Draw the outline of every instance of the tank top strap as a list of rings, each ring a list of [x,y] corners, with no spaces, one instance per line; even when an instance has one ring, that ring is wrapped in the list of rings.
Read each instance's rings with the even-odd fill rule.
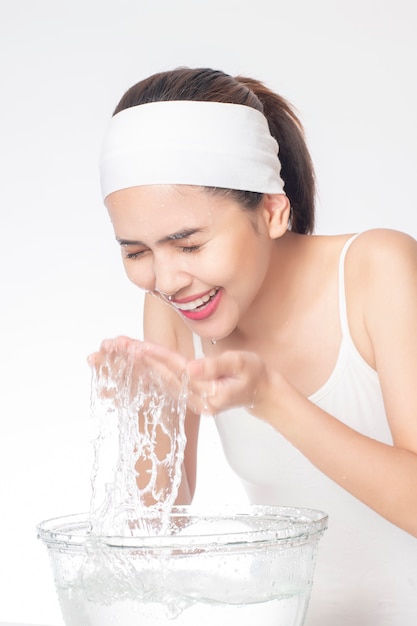
[[[360,233],[357,233],[348,239],[345,243],[342,249],[339,260],[338,278],[339,284],[339,314],[342,332],[343,337],[350,335],[348,322],[345,283],[345,257],[350,246]]]

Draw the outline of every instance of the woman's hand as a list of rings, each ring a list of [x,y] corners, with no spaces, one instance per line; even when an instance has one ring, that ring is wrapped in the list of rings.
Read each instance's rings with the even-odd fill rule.
[[[146,362],[166,380],[170,380],[170,385],[177,386],[184,383],[184,376],[187,383],[187,403],[194,413],[208,413],[215,414],[233,407],[244,406],[256,415],[261,402],[265,400],[269,379],[268,371],[262,359],[255,353],[244,351],[228,351],[217,356],[188,361],[182,356],[161,346],[144,342],[143,352]]]
[[[238,406],[243,406],[253,414],[257,416],[261,404],[265,401],[268,394],[268,387],[270,378],[268,370],[263,360],[255,353],[247,351],[227,351],[218,356],[201,359],[189,362],[186,369],[188,378],[189,396],[190,401],[202,412],[217,413]]]
[[[103,341],[98,351],[88,356],[88,362],[96,377],[96,391],[101,399],[117,402],[119,393],[123,390],[124,402],[129,401],[129,397],[125,395],[130,390],[132,396],[136,393],[139,384],[146,385],[149,381],[158,384],[163,391],[175,397],[181,393],[184,387],[184,379],[187,360],[179,354],[156,344],[133,339],[123,336],[112,339],[108,339]]]

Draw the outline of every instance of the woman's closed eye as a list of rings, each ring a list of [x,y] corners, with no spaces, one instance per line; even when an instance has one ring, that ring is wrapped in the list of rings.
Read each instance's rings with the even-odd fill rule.
[[[143,250],[139,250],[130,252],[124,251],[124,258],[127,259],[131,260],[140,258],[149,250],[145,249]]]
[[[191,245],[189,246],[181,246],[181,250],[186,253],[191,253],[196,252],[201,249],[202,246],[200,245]]]
[[[144,256],[144,254],[149,251],[146,249],[140,250],[130,252],[124,251],[124,258],[131,260],[138,259]],[[183,252],[188,254],[195,253],[203,247],[200,245],[190,245],[188,246],[178,246],[178,249]]]

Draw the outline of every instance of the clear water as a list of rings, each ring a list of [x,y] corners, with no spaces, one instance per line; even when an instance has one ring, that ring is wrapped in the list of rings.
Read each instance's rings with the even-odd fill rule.
[[[113,535],[132,536],[146,532],[151,534],[163,532],[165,519],[176,499],[181,478],[181,469],[186,441],[184,427],[186,404],[186,386],[185,381],[179,389],[170,389],[161,377],[154,371],[150,371],[143,358],[140,344],[126,355],[114,340],[113,348],[108,351],[107,357],[98,370],[93,370],[91,393],[91,415],[97,420],[98,432],[94,442],[95,458],[91,479],[92,491],[90,513],[93,524],[93,534],[100,536],[104,534]]]
[[[112,601],[107,604],[87,600],[81,589],[59,589],[60,600],[66,619],[66,626],[178,626],[227,626],[235,623],[241,626],[302,626],[307,605],[307,598],[301,594],[290,597],[279,597],[256,603],[224,604],[213,601],[197,600],[193,601],[176,597],[175,606],[171,608],[170,598],[158,602],[127,599]]]

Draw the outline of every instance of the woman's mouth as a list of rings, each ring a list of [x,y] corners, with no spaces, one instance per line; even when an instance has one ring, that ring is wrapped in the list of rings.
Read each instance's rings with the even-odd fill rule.
[[[172,304],[178,309],[182,311],[191,311],[201,307],[205,305],[209,302],[211,298],[215,296],[219,288],[215,288],[209,292],[192,300],[179,302],[173,301],[172,300]]]
[[[171,304],[188,319],[197,320],[207,319],[216,309],[220,299],[221,292],[220,288],[214,288],[206,293],[191,300],[183,301],[172,301]]]

